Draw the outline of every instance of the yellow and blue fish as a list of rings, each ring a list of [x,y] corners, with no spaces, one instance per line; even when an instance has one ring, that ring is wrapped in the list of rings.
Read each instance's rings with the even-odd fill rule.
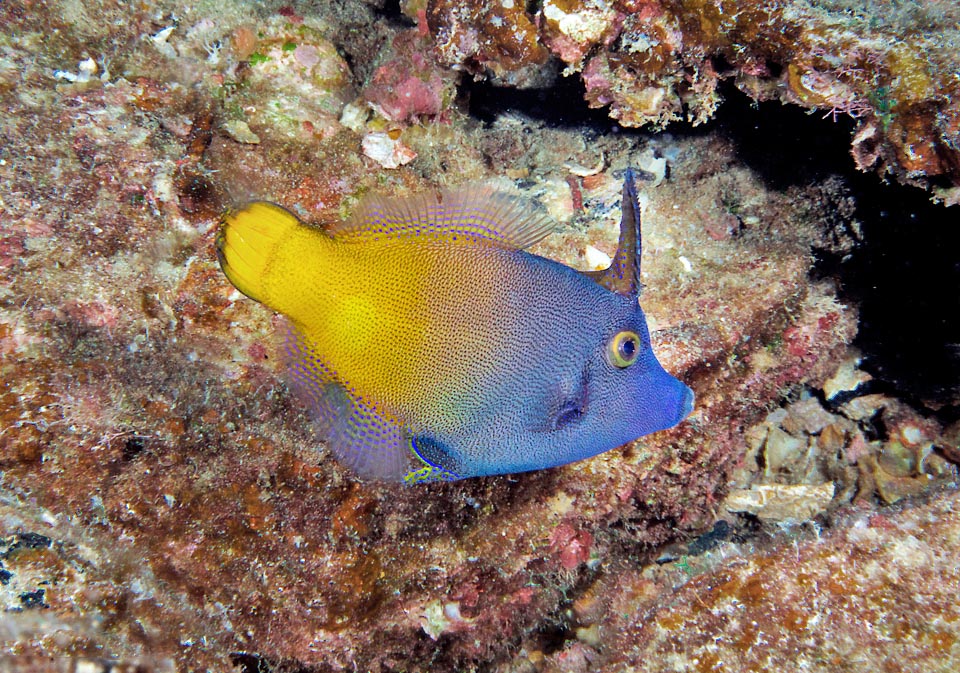
[[[639,306],[641,222],[632,172],[626,171],[619,248],[609,269],[587,274],[524,250],[552,232],[551,220],[517,199],[481,188],[442,191],[404,199],[368,196],[348,220],[323,229],[305,224],[287,210],[268,202],[255,202],[225,217],[216,242],[223,272],[240,292],[284,315],[290,321],[284,356],[292,389],[307,403],[323,438],[336,457],[363,478],[417,482],[521,472],[552,467],[587,458],[680,422],[693,410],[693,391],[664,370],[652,351],[645,315]]]

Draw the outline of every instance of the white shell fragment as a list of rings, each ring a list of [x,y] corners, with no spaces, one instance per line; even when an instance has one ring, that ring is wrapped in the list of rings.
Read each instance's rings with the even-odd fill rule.
[[[260,144],[260,138],[250,128],[246,121],[239,120],[233,120],[223,123],[224,130],[234,141],[245,144]]]
[[[370,114],[369,108],[364,107],[351,103],[349,103],[344,106],[340,119],[340,124],[357,133],[361,133],[364,129]]]
[[[177,26],[169,26],[164,28],[155,34],[146,37],[160,53],[169,58],[177,58],[177,53],[173,46],[167,42]]]
[[[591,245],[587,245],[585,251],[585,259],[588,266],[588,270],[592,271],[605,269],[609,267],[611,263],[611,257],[602,251],[596,248]]]
[[[94,79],[98,71],[97,63],[90,57],[78,63],[78,73],[61,70],[54,71],[53,75],[55,79],[67,81],[73,83],[85,83]]]
[[[634,159],[634,165],[641,170],[653,177],[650,186],[655,187],[660,185],[665,178],[667,169],[667,161],[665,157],[657,156],[652,150],[648,149],[641,154],[638,158]]]
[[[380,132],[374,132],[366,135],[362,142],[362,149],[364,154],[378,163],[385,168],[393,169],[410,162],[417,157],[416,153],[398,139],[392,139],[388,133]]]
[[[601,151],[599,159],[595,166],[591,167],[585,167],[579,164],[572,163],[568,162],[564,164],[568,171],[572,174],[579,177],[587,177],[599,174],[603,171],[606,166],[606,159],[604,153]]]
[[[855,390],[862,384],[873,379],[870,374],[859,369],[861,359],[857,353],[844,360],[833,375],[824,383],[823,390],[829,401],[841,393]]]
[[[732,491],[724,502],[724,507],[731,512],[744,512],[755,515],[762,520],[804,522],[825,511],[834,496],[835,488],[832,481],[817,485],[800,484],[792,485],[779,484],[767,485],[755,485],[751,488]]]

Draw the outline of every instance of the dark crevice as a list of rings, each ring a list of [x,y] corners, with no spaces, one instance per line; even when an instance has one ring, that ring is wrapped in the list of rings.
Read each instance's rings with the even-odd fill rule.
[[[540,89],[516,89],[497,86],[487,81],[477,81],[467,78],[460,88],[460,95],[468,101],[469,114],[487,124],[491,124],[500,116],[511,113],[520,114],[554,128],[584,127],[585,132],[589,130],[597,133],[616,132],[621,128],[608,115],[606,109],[590,109],[584,99],[585,90],[580,79],[575,77],[559,77],[552,87]]]
[[[857,171],[850,153],[850,139],[857,122],[843,115],[834,119],[777,102],[756,103],[730,85],[722,88],[725,101],[714,120],[702,130],[676,130],[677,135],[717,131],[736,144],[738,158],[756,172],[769,188],[778,190],[815,184],[832,176],[839,176],[857,205],[853,216],[860,224],[863,239],[851,252],[842,254],[818,251],[814,276],[834,278],[842,301],[857,306],[860,314],[859,332],[854,343],[864,354],[863,368],[875,377],[869,390],[897,396],[921,411],[933,412],[944,423],[960,418],[960,270],[958,210],[933,203],[927,191],[882,180],[877,174]]]
[[[538,644],[544,654],[548,656],[557,652],[563,649],[567,643],[575,637],[574,633],[567,624],[559,623],[554,624],[547,624],[541,627],[537,632],[538,640]]]
[[[400,0],[382,0],[379,6],[374,5],[374,13],[378,16],[397,26],[408,27],[416,26],[416,22],[402,12]]]
[[[797,106],[771,102],[757,103],[728,83],[720,87],[724,100],[712,122],[690,132],[695,133],[718,132],[736,144],[738,159],[757,173],[770,189],[782,190],[792,186],[808,185],[834,175],[867,177],[880,188],[888,187],[873,175],[865,176],[857,172],[849,153],[850,139],[856,122],[845,116],[838,116],[836,121],[817,112],[809,112]]]
[[[296,662],[287,661],[281,662],[254,653],[242,652],[235,652],[230,655],[231,662],[238,673],[319,673],[319,669],[302,665]]]

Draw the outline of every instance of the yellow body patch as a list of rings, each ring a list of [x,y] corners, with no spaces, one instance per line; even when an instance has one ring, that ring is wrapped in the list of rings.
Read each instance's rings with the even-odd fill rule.
[[[484,324],[496,319],[498,295],[493,278],[480,267],[461,264],[455,248],[445,255],[416,254],[425,245],[422,239],[361,238],[340,242],[323,231],[301,224],[294,215],[272,204],[257,204],[227,218],[222,246],[227,276],[242,292],[287,316],[323,359],[323,364],[332,372],[350,372],[348,389],[382,412],[392,416],[398,406],[444,407],[443,399],[461,396],[475,377],[446,353],[469,352],[471,362],[481,361],[490,344],[463,334],[463,315],[450,313],[449,306],[461,306],[468,301],[474,318]],[[247,253],[256,247],[258,256]]]

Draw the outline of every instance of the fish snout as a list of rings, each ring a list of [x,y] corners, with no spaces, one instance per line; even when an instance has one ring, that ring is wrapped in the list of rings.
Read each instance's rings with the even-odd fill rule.
[[[695,394],[689,387],[681,383],[684,389],[683,398],[678,422],[679,422],[688,417],[694,409],[695,403]]]
[[[647,395],[646,402],[641,404],[640,421],[647,426],[644,434],[673,427],[680,423],[693,411],[695,403],[695,396],[691,388],[675,377],[661,368],[647,381]]]

